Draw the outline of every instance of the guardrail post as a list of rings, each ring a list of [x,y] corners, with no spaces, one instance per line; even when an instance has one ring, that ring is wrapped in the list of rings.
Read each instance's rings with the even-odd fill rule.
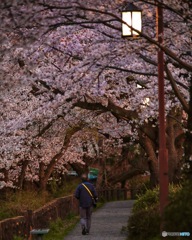
[[[30,240],[31,239],[30,234],[30,232],[33,226],[32,219],[33,211],[31,210],[27,210],[26,213],[25,217],[26,219],[26,226],[27,236],[29,239]]]

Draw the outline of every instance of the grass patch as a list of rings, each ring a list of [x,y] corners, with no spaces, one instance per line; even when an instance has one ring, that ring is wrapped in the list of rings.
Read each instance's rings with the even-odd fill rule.
[[[58,219],[50,224],[50,230],[48,234],[44,236],[44,239],[47,240],[59,240],[64,239],[64,237],[68,235],[68,234],[75,226],[79,220],[79,216],[76,216],[72,214],[71,214],[64,220]]]
[[[20,237],[14,236],[13,240],[24,240]]]
[[[22,215],[22,213],[29,209],[32,210],[33,210],[37,209],[53,199],[53,197],[49,194],[46,192],[40,194],[34,191],[19,191],[13,194],[14,193],[11,193],[7,194],[6,199],[4,200],[1,199],[0,202],[1,207],[0,212],[0,220],[7,219],[5,218],[10,218],[15,216]]]
[[[78,178],[73,178],[63,183],[63,186],[57,186],[54,180],[50,182],[48,187],[48,191],[44,192],[40,192],[33,190],[18,191],[14,192],[12,191],[8,192],[4,198],[0,198],[0,221],[5,219],[14,217],[20,215],[21,215],[27,210],[31,210],[33,211],[43,206],[47,203],[51,201],[56,198],[62,197],[70,195],[74,193],[75,189],[80,181]]]

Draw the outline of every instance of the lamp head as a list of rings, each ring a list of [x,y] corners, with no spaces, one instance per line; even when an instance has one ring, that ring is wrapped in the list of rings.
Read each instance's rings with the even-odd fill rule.
[[[132,37],[139,36],[139,33],[140,32],[141,32],[142,26],[142,13],[141,9],[140,9],[132,3],[125,4],[122,10],[122,36],[125,37]],[[136,31],[134,30],[138,30]]]

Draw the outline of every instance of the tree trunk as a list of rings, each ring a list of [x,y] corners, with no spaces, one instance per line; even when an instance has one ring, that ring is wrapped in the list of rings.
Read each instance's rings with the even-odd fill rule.
[[[189,103],[189,107],[187,123],[187,129],[185,141],[184,147],[185,153],[185,171],[188,179],[192,180],[192,76],[190,80],[189,92],[190,98]]]
[[[42,190],[46,190],[46,186],[49,179],[51,175],[54,170],[56,164],[62,157],[70,142],[71,137],[77,132],[81,130],[85,125],[84,123],[79,123],[79,125],[74,126],[67,129],[63,144],[59,152],[53,156],[53,157],[50,162],[46,167],[46,170],[44,165],[41,161],[40,166],[40,170],[39,174],[40,182],[40,189]]]
[[[40,190],[45,191],[46,187],[46,183],[47,183],[44,176],[45,174],[44,175],[45,167],[45,166],[43,162],[40,162],[39,167],[39,184]]]
[[[159,177],[158,162],[157,157],[155,153],[155,148],[153,143],[146,135],[143,139],[143,143],[142,143],[148,156],[148,163],[150,174],[150,183],[151,187],[155,187],[159,182]]]
[[[182,111],[179,109],[175,108],[171,110],[167,118],[167,142],[169,165],[169,181],[172,182],[178,182],[181,172],[179,171],[181,163],[181,158],[180,154],[179,154],[182,149],[182,146],[177,144],[176,145],[176,140],[179,135],[181,135],[182,131],[181,125]]]
[[[22,190],[24,185],[25,175],[26,171],[29,161],[25,160],[27,161],[23,161],[22,164],[21,168],[21,172],[18,178],[18,187]]]

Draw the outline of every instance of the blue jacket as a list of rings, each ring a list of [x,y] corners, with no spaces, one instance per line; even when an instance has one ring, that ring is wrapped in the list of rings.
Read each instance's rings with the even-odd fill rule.
[[[92,199],[89,193],[86,189],[82,184],[79,184],[77,188],[76,187],[75,196],[79,201],[79,203],[80,207],[85,208],[91,207],[92,205]],[[88,182],[83,182],[83,184],[84,184],[88,187],[92,194],[95,199],[97,199],[97,195],[94,185]]]

